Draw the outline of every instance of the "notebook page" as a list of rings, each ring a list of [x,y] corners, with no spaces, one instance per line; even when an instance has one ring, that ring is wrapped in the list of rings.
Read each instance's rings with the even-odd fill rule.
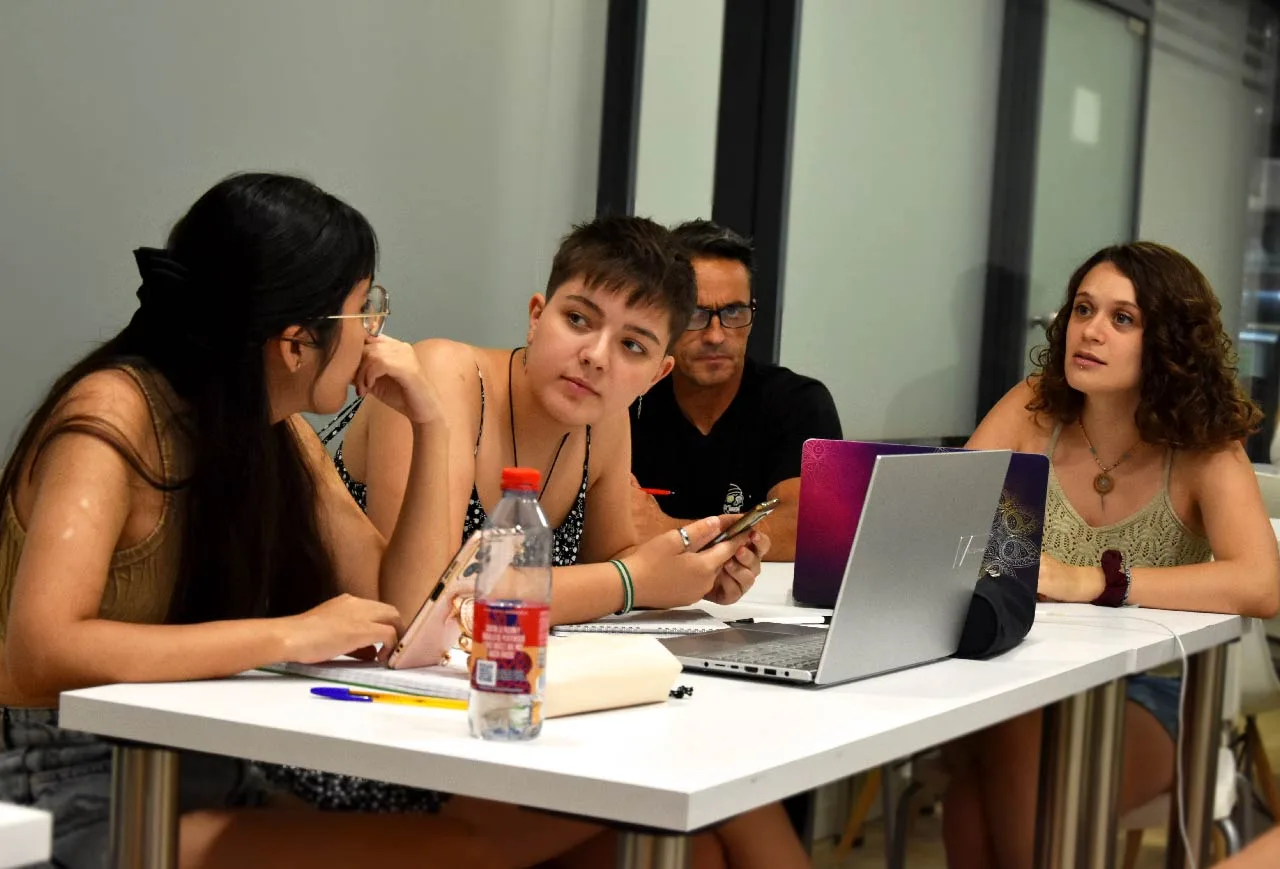
[[[629,633],[663,635],[695,634],[727,629],[727,623],[710,615],[702,609],[689,609],[652,610],[636,611],[622,615],[609,615],[590,623],[558,625],[552,631],[559,634],[582,633]]]

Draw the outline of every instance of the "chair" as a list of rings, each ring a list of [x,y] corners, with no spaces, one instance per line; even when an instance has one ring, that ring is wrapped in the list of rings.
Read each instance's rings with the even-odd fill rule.
[[[1273,517],[1280,516],[1280,469],[1272,467],[1261,467],[1255,466],[1255,474],[1268,516]],[[1273,520],[1273,529],[1277,521]]]
[[[1244,716],[1245,723],[1243,736],[1245,745],[1246,772],[1254,771],[1268,811],[1274,821],[1280,821],[1280,796],[1275,783],[1274,770],[1261,739],[1257,724],[1257,715],[1280,709],[1280,682],[1271,655],[1264,624],[1255,620],[1241,643],[1240,713]]]
[[[1246,811],[1251,791],[1247,780],[1237,773],[1235,759],[1230,749],[1225,746],[1219,748],[1218,768],[1214,802],[1213,818],[1215,826],[1222,837],[1222,842],[1215,841],[1215,850],[1221,849],[1228,856],[1240,851],[1242,840],[1232,816],[1239,802]],[[1164,829],[1169,821],[1172,796],[1166,793],[1131,811],[1120,819],[1119,827],[1126,832],[1122,866],[1126,869],[1133,869],[1137,862],[1145,829]]]
[[[1229,729],[1234,730],[1238,716],[1244,716],[1243,749],[1243,769],[1238,770],[1234,754],[1226,746],[1220,750],[1213,816],[1215,824],[1223,835],[1226,853],[1234,853],[1242,843],[1231,817],[1238,803],[1244,828],[1244,842],[1251,838],[1248,823],[1253,810],[1251,778],[1254,774],[1273,822],[1280,819],[1280,797],[1275,784],[1274,771],[1261,740],[1256,721],[1256,715],[1280,708],[1280,683],[1270,653],[1267,628],[1275,629],[1276,619],[1270,622],[1248,619],[1241,641],[1229,648],[1224,696],[1223,718]],[[1130,812],[1120,819],[1119,827],[1127,832],[1123,867],[1133,869],[1144,830],[1167,824],[1170,796],[1162,795],[1149,803]],[[1257,476],[1270,515],[1280,514],[1280,476],[1259,472]],[[1280,541],[1280,519],[1271,518],[1272,529]]]
[[[943,768],[941,751],[935,748],[921,752],[907,759],[869,770],[852,809],[843,834],[836,848],[834,858],[837,865],[843,863],[861,830],[878,794],[883,808],[886,838],[886,869],[903,869],[906,863],[906,848],[918,807],[938,801],[946,788],[947,774]]]

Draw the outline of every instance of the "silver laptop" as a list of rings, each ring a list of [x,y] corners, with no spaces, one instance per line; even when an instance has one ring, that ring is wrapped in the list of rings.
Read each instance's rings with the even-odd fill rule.
[[[878,456],[875,463],[829,628],[779,624],[753,624],[705,634],[666,638],[661,642],[689,669],[824,686],[872,676],[941,659],[956,652],[1011,456],[1008,450]]]

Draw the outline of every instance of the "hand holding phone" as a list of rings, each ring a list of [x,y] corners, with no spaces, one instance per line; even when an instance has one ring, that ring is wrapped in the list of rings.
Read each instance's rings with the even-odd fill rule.
[[[750,511],[746,513],[730,527],[724,530],[698,551],[704,551],[746,532],[772,513],[781,502],[777,498],[767,500],[757,505]]]
[[[430,592],[388,659],[387,666],[393,670],[431,666],[444,663],[451,648],[459,644],[463,632],[463,603],[474,596],[476,577],[481,567],[478,556],[483,540],[482,531],[476,530],[464,543]]]

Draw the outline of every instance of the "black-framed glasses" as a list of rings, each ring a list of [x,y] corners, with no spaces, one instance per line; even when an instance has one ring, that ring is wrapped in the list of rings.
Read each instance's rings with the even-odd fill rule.
[[[383,285],[374,284],[370,287],[368,295],[360,313],[356,314],[347,314],[329,315],[323,319],[361,319],[365,329],[373,337],[378,337],[383,330],[386,320],[390,313],[390,297],[389,292]]]
[[[749,303],[733,303],[715,309],[700,307],[695,308],[686,331],[699,331],[705,329],[709,326],[713,316],[717,317],[722,327],[729,329],[744,328],[752,323],[757,305],[756,300],[752,299]]]

